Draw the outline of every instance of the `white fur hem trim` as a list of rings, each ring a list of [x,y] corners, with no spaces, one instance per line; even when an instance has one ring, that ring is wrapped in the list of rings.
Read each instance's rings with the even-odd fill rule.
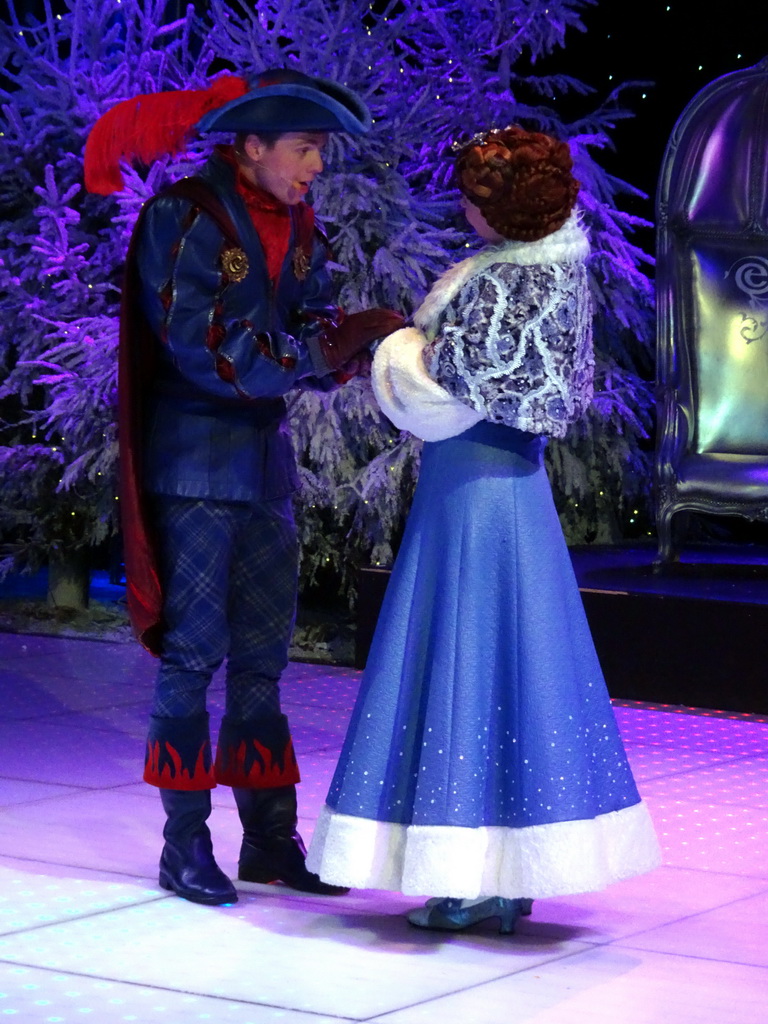
[[[490,266],[502,263],[509,263],[520,266],[547,265],[586,260],[589,254],[589,244],[587,236],[580,223],[578,213],[574,212],[558,231],[535,242],[506,241],[496,246],[488,246],[475,255],[452,266],[438,278],[414,316],[415,325],[432,340],[444,309],[472,277],[483,272]]]
[[[429,377],[423,363],[422,352],[426,342],[426,336],[417,328],[407,327],[396,331],[388,336],[377,349],[372,367],[372,384],[375,395],[382,411],[398,429],[403,429],[426,441],[439,441],[462,433],[484,418],[482,414],[457,400]]]
[[[408,826],[339,814],[325,805],[318,820],[306,864],[326,882],[353,887],[400,891],[407,895],[451,897],[473,899],[485,896],[542,898],[601,890],[607,885],[654,869],[662,862],[659,845],[645,802],[588,820],[566,821],[523,828],[488,827]]]

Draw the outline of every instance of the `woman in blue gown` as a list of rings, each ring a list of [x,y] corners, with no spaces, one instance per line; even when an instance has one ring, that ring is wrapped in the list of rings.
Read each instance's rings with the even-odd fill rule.
[[[442,276],[415,315],[415,326],[393,333],[376,352],[373,385],[382,409],[396,425],[424,439],[421,471],[403,541],[395,563],[341,757],[311,845],[308,864],[329,883],[440,896],[408,916],[416,926],[454,930],[493,916],[507,932],[535,898],[596,890],[659,864],[658,843],[626,758],[591,638],[543,463],[546,434],[561,437],[592,400],[591,310],[586,276],[587,238],[573,209],[578,188],[566,144],[514,127],[488,133],[463,149],[456,163],[467,218],[489,245]]]

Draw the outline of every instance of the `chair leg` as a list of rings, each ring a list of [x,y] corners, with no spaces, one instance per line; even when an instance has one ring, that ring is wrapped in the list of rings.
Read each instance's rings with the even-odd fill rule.
[[[678,553],[673,531],[673,517],[676,511],[669,503],[660,507],[657,516],[658,552],[654,563],[657,568],[678,560]]]

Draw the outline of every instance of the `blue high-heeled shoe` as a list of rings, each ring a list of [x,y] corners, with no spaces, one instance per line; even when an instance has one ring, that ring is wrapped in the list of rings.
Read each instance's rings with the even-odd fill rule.
[[[483,921],[493,918],[499,918],[499,934],[514,934],[516,920],[522,915],[529,912],[532,901],[521,899],[508,899],[493,897],[478,903],[463,907],[461,899],[451,898],[432,900],[424,907],[413,910],[407,916],[409,923],[419,928],[443,931],[460,931]]]
[[[532,908],[534,900],[529,898],[519,898],[520,908],[520,916],[530,916],[532,913]],[[430,908],[443,902],[446,897],[434,897],[426,900],[426,907]]]

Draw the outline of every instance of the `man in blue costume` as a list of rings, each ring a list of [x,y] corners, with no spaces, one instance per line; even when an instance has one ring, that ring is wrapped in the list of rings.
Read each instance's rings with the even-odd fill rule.
[[[179,95],[198,131],[235,132],[234,147],[219,146],[199,177],[180,181],[149,202],[142,211],[129,251],[121,322],[120,389],[121,485],[129,606],[139,639],[160,658],[147,749],[144,780],[159,787],[166,816],[159,884],[189,900],[209,904],[234,903],[237,891],[214,859],[209,828],[212,788],[219,782],[232,787],[245,833],[238,863],[240,880],[281,882],[303,891],[332,895],[346,890],[324,883],[304,866],[304,846],[297,830],[296,785],[299,775],[287,720],[281,711],[279,689],[295,615],[298,551],[291,496],[298,482],[283,396],[296,386],[329,390],[356,373],[365,362],[367,344],[401,325],[399,315],[378,309],[345,316],[331,303],[326,244],[303,197],[322,168],[322,148],[331,130],[362,134],[370,127],[370,113],[354,92],[329,81],[281,69],[260,75],[253,88],[240,79],[220,79],[208,93],[159,94],[120,104],[97,123],[86,150],[86,182],[91,191],[113,192],[115,156],[150,156],[180,147]],[[206,693],[212,674],[227,658],[226,705],[214,759],[209,734]],[[159,114],[165,96],[172,96],[176,124],[170,129]]]

